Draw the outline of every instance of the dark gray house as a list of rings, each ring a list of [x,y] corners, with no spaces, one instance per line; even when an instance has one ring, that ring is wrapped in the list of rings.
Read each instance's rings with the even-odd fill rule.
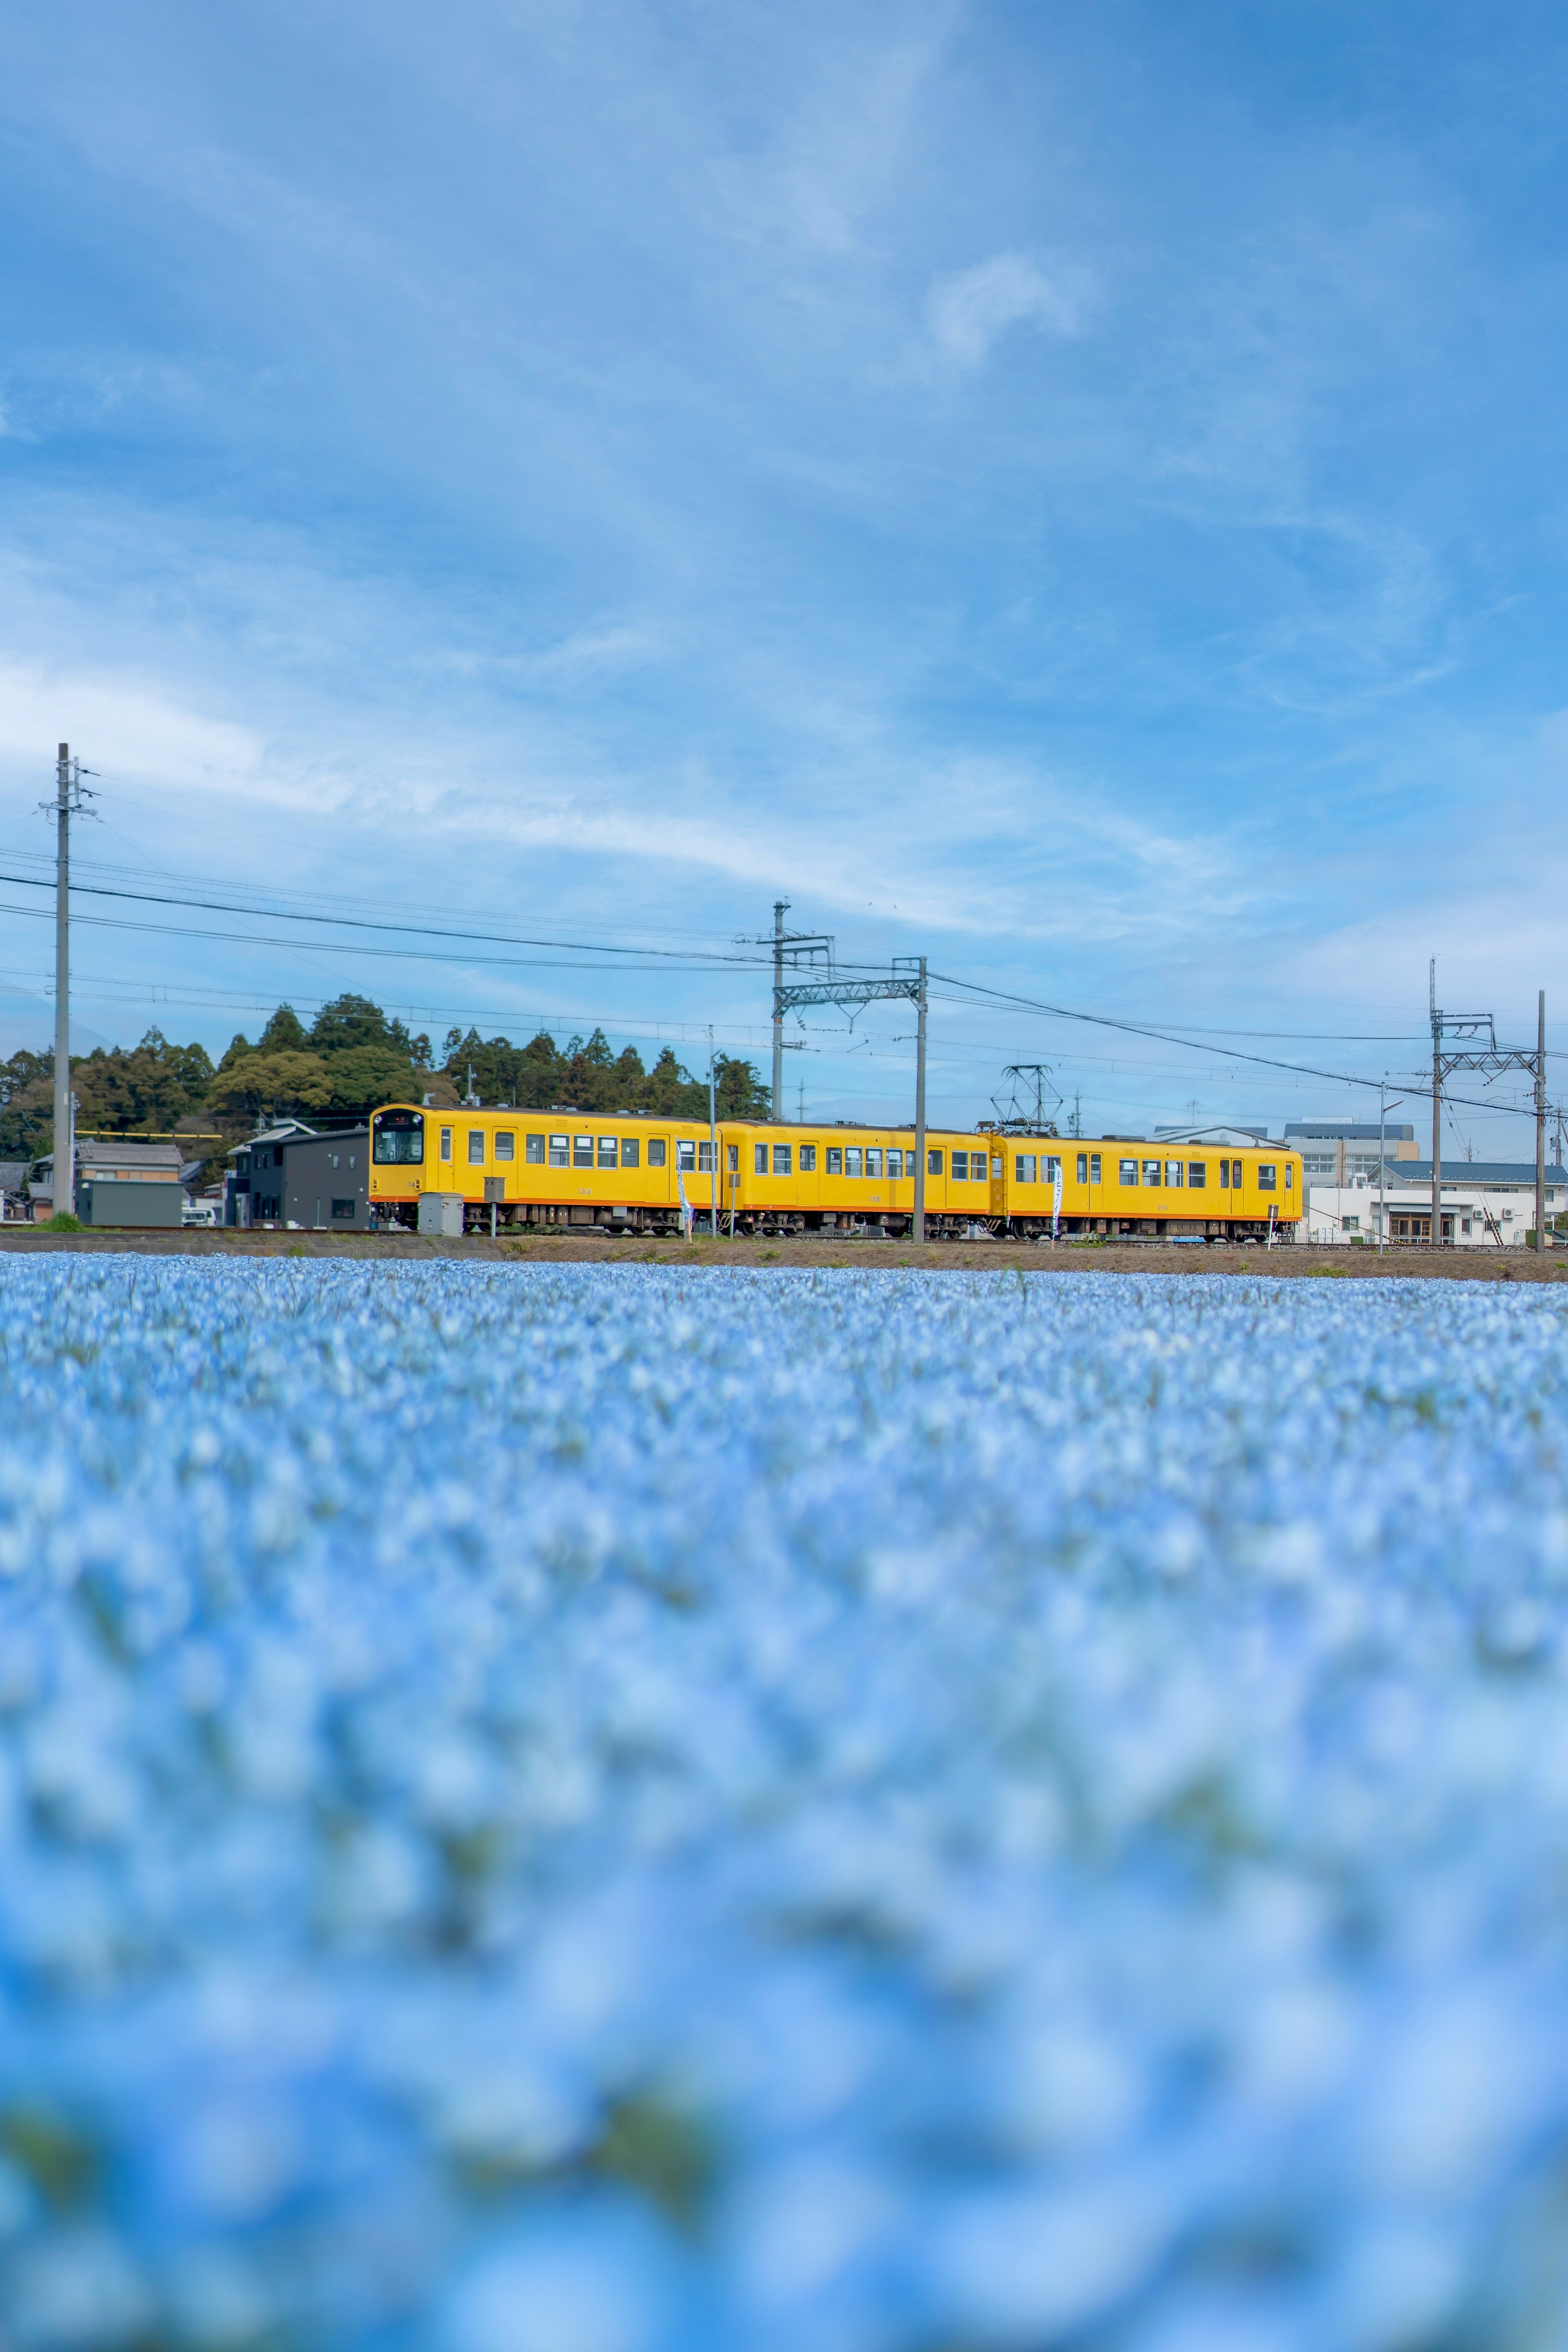
[[[369,1125],[322,1132],[294,1119],[261,1130],[229,1154],[233,1168],[226,1184],[225,1222],[226,1225],[364,1232],[372,1229],[368,1198]]]

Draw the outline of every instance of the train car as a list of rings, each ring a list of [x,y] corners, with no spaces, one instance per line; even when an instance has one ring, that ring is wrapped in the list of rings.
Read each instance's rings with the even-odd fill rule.
[[[680,1226],[682,1191],[690,1208],[706,1217],[713,1202],[712,1142],[708,1125],[642,1113],[610,1115],[384,1105],[371,1120],[370,1207],[379,1223],[414,1224],[421,1197],[434,1193],[461,1197],[467,1224],[513,1226],[602,1226],[613,1232],[673,1233]]]
[[[1292,1239],[1306,1205],[1300,1155],[1279,1145],[1226,1150],[1125,1138],[1087,1139],[994,1137],[992,1158],[1005,1160],[1000,1194],[994,1185],[994,1209],[1006,1232],[1035,1237],[1051,1231],[1056,1178],[1059,1168],[1062,1181],[1060,1231],[1065,1234],[1196,1240],[1265,1238]]]
[[[736,1231],[747,1234],[868,1234],[900,1237],[910,1230],[914,1207],[915,1136],[912,1129],[761,1122],[725,1125],[722,1139],[722,1213],[733,1210]],[[991,1223],[994,1186],[1005,1179],[987,1134],[931,1129],[927,1133],[926,1230],[933,1238],[960,1234]]]

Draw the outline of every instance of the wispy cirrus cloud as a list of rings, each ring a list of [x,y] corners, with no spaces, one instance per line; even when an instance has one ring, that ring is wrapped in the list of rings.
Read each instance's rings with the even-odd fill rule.
[[[1022,253],[1000,253],[966,269],[937,279],[927,297],[927,322],[933,340],[946,359],[963,368],[979,368],[1004,336],[1017,329],[1067,339],[1083,333],[1096,289],[1092,273],[1079,265],[1058,265],[1048,273]]]

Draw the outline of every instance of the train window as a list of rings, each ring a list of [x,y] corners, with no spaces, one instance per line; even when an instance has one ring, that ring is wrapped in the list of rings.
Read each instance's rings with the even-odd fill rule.
[[[1181,1188],[1184,1183],[1184,1164],[1178,1160],[1172,1160],[1165,1163],[1165,1182],[1168,1187]]]
[[[727,1165],[729,1173],[733,1176],[738,1174],[740,1157],[739,1147],[731,1145],[727,1147]]]
[[[620,1145],[620,1163],[623,1168],[637,1168],[640,1161],[640,1139],[636,1137],[623,1137]]]
[[[843,1171],[843,1150],[837,1147],[827,1147],[826,1158],[826,1172],[830,1175],[841,1175]]]
[[[880,1180],[883,1173],[883,1152],[881,1149],[873,1147],[866,1149],[866,1173],[868,1178]]]
[[[1062,1163],[1059,1157],[1051,1156],[1044,1159],[1042,1169],[1042,1181],[1054,1185],[1060,1180],[1062,1170]]]
[[[698,1171],[712,1174],[714,1166],[714,1146],[711,1139],[700,1141],[698,1148]]]
[[[928,1174],[941,1176],[942,1172],[943,1156],[942,1150],[930,1150],[928,1153]]]
[[[498,1130],[495,1137],[495,1157],[498,1161],[512,1161],[515,1158],[515,1135],[512,1131]]]
[[[483,1130],[468,1130],[467,1135],[467,1157],[468,1165],[482,1165],[486,1158],[485,1135]]]
[[[792,1173],[792,1147],[787,1144],[773,1144],[773,1174],[777,1175],[787,1175]]]
[[[956,1181],[967,1181],[969,1171],[969,1156],[967,1150],[954,1150],[952,1155],[952,1176]]]
[[[1286,1163],[1285,1171],[1285,1189],[1293,1189],[1293,1163]]]
[[[617,1139],[612,1135],[597,1138],[597,1165],[600,1170],[614,1170],[617,1164]]]
[[[424,1158],[424,1120],[422,1113],[416,1111],[395,1111],[376,1114],[372,1158],[376,1164],[419,1164]]]
[[[1264,1191],[1273,1191],[1277,1189],[1277,1164],[1262,1163],[1257,1169],[1257,1180],[1258,1189]]]
[[[594,1138],[590,1135],[574,1135],[573,1140],[573,1163],[575,1168],[591,1170],[594,1166]]]
[[[1015,1181],[1021,1183],[1034,1183],[1037,1181],[1038,1156],[1034,1154],[1016,1154],[1015,1160]]]
[[[998,1156],[993,1156],[991,1162],[991,1175],[994,1180],[1001,1180],[1005,1171],[1005,1160]]]
[[[1092,1184],[1099,1184],[1101,1180],[1101,1155],[1094,1153],[1089,1155],[1089,1181]]]
[[[1146,1186],[1159,1187],[1162,1181],[1162,1162],[1158,1160],[1142,1161],[1142,1181]]]
[[[545,1138],[542,1134],[530,1133],[524,1137],[525,1159],[528,1164],[543,1165],[545,1158]]]
[[[846,1163],[845,1173],[847,1178],[858,1179],[862,1175],[863,1152],[860,1147],[847,1147],[846,1151]]]
[[[1119,1164],[1119,1182],[1125,1187],[1136,1187],[1139,1181],[1139,1163],[1134,1160],[1121,1160]]]
[[[816,1172],[816,1145],[803,1144],[799,1150],[799,1165],[800,1172],[805,1173]]]
[[[1219,1163],[1219,1184],[1222,1189],[1228,1189],[1230,1184],[1230,1160],[1223,1157]]]
[[[650,1168],[662,1168],[667,1165],[668,1141],[663,1138],[649,1138],[648,1164]]]
[[[440,1130],[440,1158],[443,1162],[448,1162],[452,1160],[453,1149],[453,1129],[449,1127],[442,1127]]]
[[[903,1173],[904,1154],[901,1150],[889,1149],[887,1155],[887,1172],[889,1178],[900,1178]]]
[[[1206,1164],[1202,1162],[1190,1162],[1187,1169],[1188,1185],[1190,1189],[1205,1189],[1206,1185]]]
[[[696,1163],[696,1148],[694,1140],[686,1139],[677,1139],[677,1172],[695,1172]]]
[[[753,1160],[753,1173],[764,1176],[768,1171],[768,1147],[764,1142],[754,1145]]]
[[[548,1164],[554,1168],[567,1168],[570,1164],[570,1139],[565,1134],[551,1134],[549,1138]]]
[[[352,1198],[342,1198],[333,1197],[331,1203],[331,1218],[336,1221],[345,1220],[352,1221],[355,1213],[355,1201]]]
[[[1089,1156],[1079,1152],[1077,1156],[1077,1181],[1080,1183],[1087,1183],[1089,1180]]]

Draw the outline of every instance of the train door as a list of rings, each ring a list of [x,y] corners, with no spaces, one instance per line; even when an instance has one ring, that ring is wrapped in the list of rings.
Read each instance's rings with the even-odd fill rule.
[[[796,1202],[801,1210],[814,1212],[819,1207],[822,1146],[818,1139],[811,1137],[797,1139],[797,1159]]]
[[[1007,1216],[1006,1148],[1005,1139],[995,1135],[984,1139],[989,1152],[989,1213],[993,1218],[1004,1219]]]

